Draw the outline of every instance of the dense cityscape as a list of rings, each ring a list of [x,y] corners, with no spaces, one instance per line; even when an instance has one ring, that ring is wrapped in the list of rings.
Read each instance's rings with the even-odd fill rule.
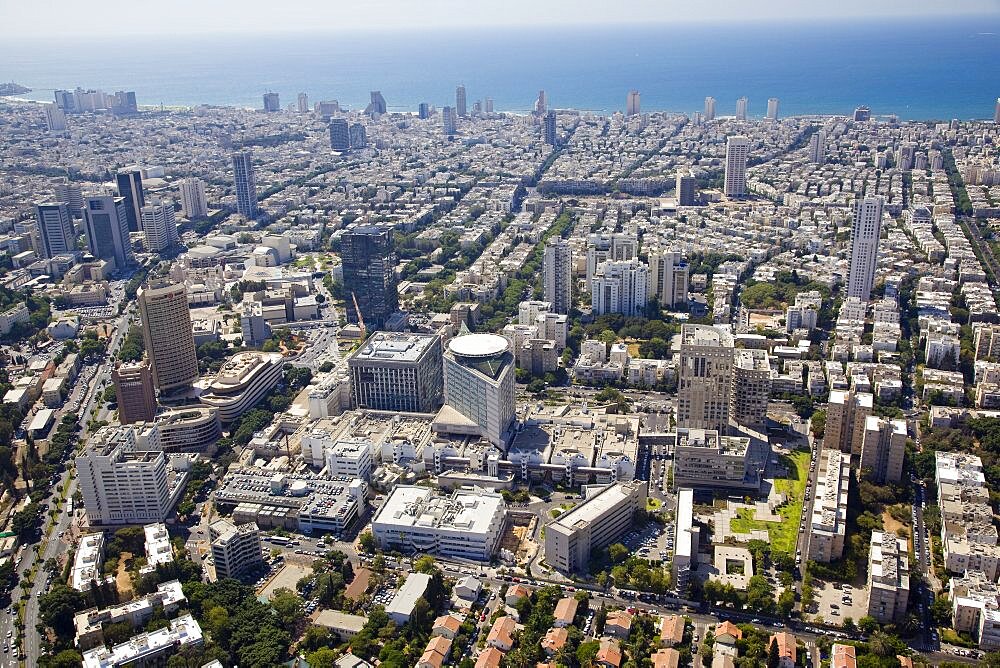
[[[623,91],[621,110],[609,115],[563,108],[539,90],[533,113],[500,112],[486,92],[458,84],[449,105],[396,112],[378,90],[364,109],[265,92],[259,108],[146,106],[130,91],[57,90],[48,104],[20,100],[27,88],[11,82],[0,99],[0,481],[2,666],[228,666],[566,668],[1000,666],[1000,538],[994,504],[1000,492],[1000,226],[1000,98],[983,106],[993,120],[907,121],[864,104],[839,116],[782,116],[780,100],[706,100],[692,115],[643,111],[641,90]]]

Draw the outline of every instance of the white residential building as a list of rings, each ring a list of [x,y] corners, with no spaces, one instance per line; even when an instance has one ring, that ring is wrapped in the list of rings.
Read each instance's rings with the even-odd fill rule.
[[[847,285],[847,295],[865,302],[870,298],[877,263],[883,208],[885,201],[882,196],[858,198],[851,233],[851,245],[849,261],[849,275]]]

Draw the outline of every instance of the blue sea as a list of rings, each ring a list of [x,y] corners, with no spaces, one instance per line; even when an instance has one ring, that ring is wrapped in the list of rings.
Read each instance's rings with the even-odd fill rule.
[[[64,39],[50,43],[7,35],[0,43],[0,81],[14,81],[35,89],[25,97],[49,101],[53,89],[78,87],[136,91],[140,105],[228,105],[259,108],[264,91],[280,92],[282,107],[294,102],[298,91],[308,92],[311,101],[336,98],[346,108],[361,108],[367,103],[370,90],[381,90],[391,110],[412,111],[424,100],[439,107],[454,103],[455,85],[465,83],[470,102],[492,96],[497,111],[529,111],[539,90],[546,89],[551,106],[606,112],[623,109],[628,89],[640,90],[643,111],[701,111],[705,95],[716,97],[718,115],[734,114],[737,97],[748,96],[751,116],[763,116],[769,96],[781,98],[781,115],[850,113],[857,104],[869,104],[874,114],[895,114],[905,119],[991,118],[1000,87],[1000,17],[970,20],[717,24],[590,27],[405,32],[187,37]]]

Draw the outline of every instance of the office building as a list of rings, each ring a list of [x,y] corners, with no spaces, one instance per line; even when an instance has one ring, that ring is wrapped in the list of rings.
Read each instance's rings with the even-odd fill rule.
[[[669,309],[675,309],[686,305],[688,301],[689,273],[689,267],[679,250],[659,248],[651,248],[648,252],[649,272],[648,295],[649,299],[656,299],[661,307]]]
[[[211,541],[211,551],[217,580],[235,578],[260,568],[264,565],[259,527],[254,523],[248,523],[237,525],[226,519],[219,519],[209,525],[209,534]]]
[[[732,371],[732,383],[730,403],[730,419],[739,425],[751,427],[761,430],[765,428],[771,385],[771,368],[767,352],[759,349],[736,349]]]
[[[779,98],[769,98],[767,103],[767,107],[766,118],[770,120],[777,120],[779,111]]]
[[[456,102],[455,109],[458,116],[463,118],[467,117],[467,103],[466,90],[464,85],[459,84],[456,89]]]
[[[870,107],[866,106],[860,106],[855,108],[853,116],[853,120],[856,122],[866,122],[871,120],[871,112]]]
[[[883,213],[884,200],[883,196],[872,196],[857,199],[851,233],[851,244],[849,260],[849,273],[847,289],[847,297],[856,297],[864,303],[869,300],[874,281]]]
[[[681,331],[680,367],[678,373],[677,424],[679,428],[707,429],[725,433],[729,426],[730,396],[735,350],[733,337],[728,331],[711,326],[684,324]]]
[[[349,132],[350,148],[353,150],[361,150],[367,148],[367,136],[365,126],[360,123],[354,123],[350,125]]]
[[[729,136],[727,140],[724,186],[724,195],[729,198],[741,198],[747,196],[746,175],[746,170],[749,151],[749,139],[745,136]]]
[[[891,420],[872,415],[865,419],[865,429],[862,440],[860,463],[861,472],[870,476],[872,480],[878,483],[896,483],[901,481],[907,433],[906,422],[898,419]]]
[[[425,120],[431,117],[431,109],[429,103],[425,102],[421,102],[418,106],[418,116],[421,120]]]
[[[297,109],[298,113],[308,113],[310,109],[309,106],[308,95],[304,92],[300,92],[297,97]]]
[[[163,450],[138,449],[135,430],[128,426],[115,427],[106,426],[100,428],[88,442],[85,448],[76,458],[76,469],[88,522],[92,525],[142,524],[165,521],[183,492],[188,473],[173,468]]]
[[[77,111],[75,97],[71,91],[63,90],[54,90],[54,98],[56,106],[67,113],[71,113]]]
[[[341,255],[344,284],[350,293],[347,297],[347,318],[350,323],[359,324],[359,314],[367,331],[382,329],[386,321],[398,308],[398,297],[395,270],[396,259],[393,249],[392,228],[367,225],[357,227],[344,233],[341,238]]]
[[[358,479],[366,482],[370,480],[373,467],[373,444],[362,437],[352,437],[334,438],[325,425],[317,425],[304,434],[301,442],[303,451],[311,451],[315,461],[315,454],[320,453],[320,465],[326,469],[327,475],[339,478]]]
[[[204,641],[200,626],[190,614],[185,614],[170,621],[168,626],[134,636],[128,640],[109,649],[102,645],[82,653],[82,668],[117,668],[127,666],[149,666],[166,665],[166,660],[172,655],[189,647],[199,647]]]
[[[674,452],[674,484],[679,488],[715,489],[726,488],[751,491],[759,489],[760,477],[754,468],[751,437],[745,436],[727,436],[716,430],[677,428]]]
[[[749,102],[747,97],[744,96],[737,99],[736,104],[736,112],[735,116],[736,120],[743,121],[747,120],[748,116],[748,108]]]
[[[67,204],[62,202],[54,203],[36,203],[36,217],[38,229],[41,236],[45,257],[51,258],[57,255],[76,251],[76,233]]]
[[[373,519],[371,525],[372,533],[379,546],[385,550],[400,550],[407,553],[415,551],[449,557],[489,562],[498,548],[505,528],[507,507],[501,494],[479,488],[474,490],[460,489],[446,496],[435,490],[420,486],[396,485]]]
[[[808,149],[809,160],[814,163],[821,164],[825,162],[825,150],[826,134],[824,130],[819,130],[810,137]]]
[[[572,287],[573,289],[572,269],[573,261],[571,244],[566,240],[554,235],[546,243],[543,258],[543,290],[544,300],[550,303],[552,312],[560,314],[568,314],[572,308],[573,302]]]
[[[185,285],[173,285],[165,283],[156,283],[138,290],[138,301],[146,352],[152,363],[154,382],[160,392],[188,386],[199,378],[199,369]]]
[[[141,210],[145,202],[141,171],[137,168],[131,167],[119,171],[116,175],[116,183],[119,196],[124,199],[129,232],[141,231]]]
[[[179,243],[174,205],[172,201],[162,201],[158,199],[154,199],[141,209],[141,224],[144,235],[144,245],[147,251],[157,253],[176,247]]]
[[[232,157],[234,176],[234,182],[238,213],[248,219],[255,219],[258,214],[258,203],[252,150],[243,150],[233,153]]]
[[[280,112],[280,105],[279,94],[275,92],[268,92],[263,95],[263,110],[266,112]]]
[[[639,91],[633,89],[628,92],[626,103],[626,116],[628,117],[640,114],[640,95]]]
[[[697,187],[697,180],[693,172],[689,169],[679,169],[676,175],[675,192],[678,206],[694,206],[698,204]]]
[[[443,357],[441,339],[435,334],[376,332],[349,357],[348,363],[351,379],[352,402],[356,407],[402,413],[429,413],[438,410],[443,398]]]
[[[112,104],[112,110],[117,115],[133,115],[138,113],[138,109],[136,95],[134,91],[117,91],[114,95],[114,100]]]
[[[558,142],[557,125],[557,120],[555,110],[550,110],[544,114],[543,133],[543,138],[545,143],[552,146],[556,146]]]
[[[711,96],[705,97],[704,106],[704,119],[706,122],[714,120],[716,116],[716,99]]]
[[[280,353],[266,353],[254,351],[243,351],[235,354],[224,363],[214,378],[199,396],[199,402],[216,410],[219,420],[224,424],[230,423],[250,410],[281,382],[283,374],[283,359]]]
[[[467,422],[470,427],[494,445],[502,446],[506,443],[508,432],[515,415],[514,392],[515,370],[514,359],[509,341],[504,337],[492,334],[468,334],[451,339],[444,354],[444,386],[446,407],[454,410]]]
[[[542,115],[547,113],[548,109],[547,96],[545,90],[540,90],[535,102],[535,113],[538,115]]]
[[[700,538],[700,527],[694,523],[694,490],[690,488],[678,488],[676,495],[676,542],[673,561],[673,573],[677,590],[682,596],[688,593],[693,569],[697,566]]]
[[[624,261],[606,261],[599,264],[594,275],[590,281],[592,315],[602,315],[612,313],[619,313],[629,316],[642,316],[645,312],[649,289],[649,269],[645,264],[636,259]]]
[[[844,452],[860,455],[867,418],[873,413],[874,398],[872,394],[852,391],[832,390],[829,395],[827,407],[827,418],[824,435],[824,446],[828,448],[836,448]]]
[[[347,152],[351,149],[349,122],[343,118],[332,118],[329,126],[330,144],[332,150],[340,152]]]
[[[201,179],[190,177],[180,181],[179,185],[182,208],[185,216],[190,219],[208,216],[208,208],[205,188],[205,184]]]
[[[370,91],[370,103],[366,108],[365,113],[371,116],[380,115],[387,113],[387,105],[385,100],[380,91]]]
[[[54,195],[53,200],[56,202],[63,202],[67,204],[71,217],[78,218],[83,216],[84,202],[81,185],[67,180],[63,180],[54,185]]]
[[[899,622],[905,617],[908,601],[910,576],[907,540],[889,532],[873,531],[871,536],[868,569],[867,587],[869,597],[867,614],[881,624],[890,624]]]
[[[846,533],[848,496],[851,476],[850,469],[850,455],[824,446],[819,458],[815,496],[809,528],[808,559],[824,563],[840,559],[843,554]]]
[[[186,405],[181,408],[159,412],[152,423],[135,423],[138,433],[149,442],[156,442],[159,448],[168,453],[186,452],[190,453],[211,452],[222,435],[221,426],[217,413],[214,409],[192,405]]]
[[[639,480],[614,483],[588,496],[586,500],[553,520],[545,526],[544,549],[545,561],[552,567],[564,573],[582,572],[586,570],[593,552],[616,541],[631,528],[635,514],[645,508],[647,496],[647,482]]]
[[[67,120],[66,113],[54,103],[48,103],[43,106],[45,115],[47,128],[49,132],[64,132],[67,128]]]
[[[485,113],[490,114],[494,114],[494,100],[490,97],[485,97]]]
[[[138,362],[128,362],[119,364],[113,371],[111,378],[115,388],[118,407],[118,416],[120,424],[130,424],[134,422],[151,422],[155,418],[157,406],[152,370],[148,360],[144,359]]]
[[[118,270],[122,270],[135,262],[129,235],[128,224],[124,198],[106,195],[87,198],[83,209],[85,227],[89,251],[97,259],[108,261]]]
[[[455,109],[449,106],[445,106],[442,110],[442,116],[443,130],[446,135],[452,136],[457,133],[457,115]]]

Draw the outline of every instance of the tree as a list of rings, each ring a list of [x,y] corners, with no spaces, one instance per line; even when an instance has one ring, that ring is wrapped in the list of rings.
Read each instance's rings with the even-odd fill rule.
[[[86,596],[81,592],[62,584],[56,584],[50,591],[42,595],[39,599],[39,611],[42,622],[53,629],[57,635],[72,635],[74,631],[73,621],[75,613],[83,609],[87,604]]]
[[[424,555],[413,562],[413,567],[416,572],[426,574],[432,574],[437,570],[433,556],[428,555]]]
[[[787,618],[791,613],[794,608],[795,600],[794,591],[789,588],[784,589],[779,597],[777,605],[779,612],[782,616]]]
[[[866,634],[870,634],[880,627],[878,623],[873,617],[865,615],[858,620],[857,625],[860,631]],[[950,615],[950,607],[949,609],[949,617]]]
[[[271,603],[281,621],[282,625],[286,628],[294,627],[303,617],[304,607],[303,599],[297,594],[286,588],[279,588],[274,594]]]
[[[596,641],[582,642],[577,649],[576,654],[577,663],[583,668],[589,667],[594,665],[594,661],[600,648],[600,642]]]
[[[76,668],[82,664],[82,655],[76,651],[71,649],[66,649],[61,651],[53,657],[47,659],[43,664],[49,668]]]
[[[615,543],[608,547],[609,560],[613,564],[617,564],[623,562],[630,554],[629,550],[622,543]]]
[[[780,657],[777,640],[772,638],[768,648],[767,668],[778,668],[780,664]]]
[[[339,653],[328,647],[322,647],[315,651],[306,655],[306,659],[310,666],[314,668],[334,668]]]

